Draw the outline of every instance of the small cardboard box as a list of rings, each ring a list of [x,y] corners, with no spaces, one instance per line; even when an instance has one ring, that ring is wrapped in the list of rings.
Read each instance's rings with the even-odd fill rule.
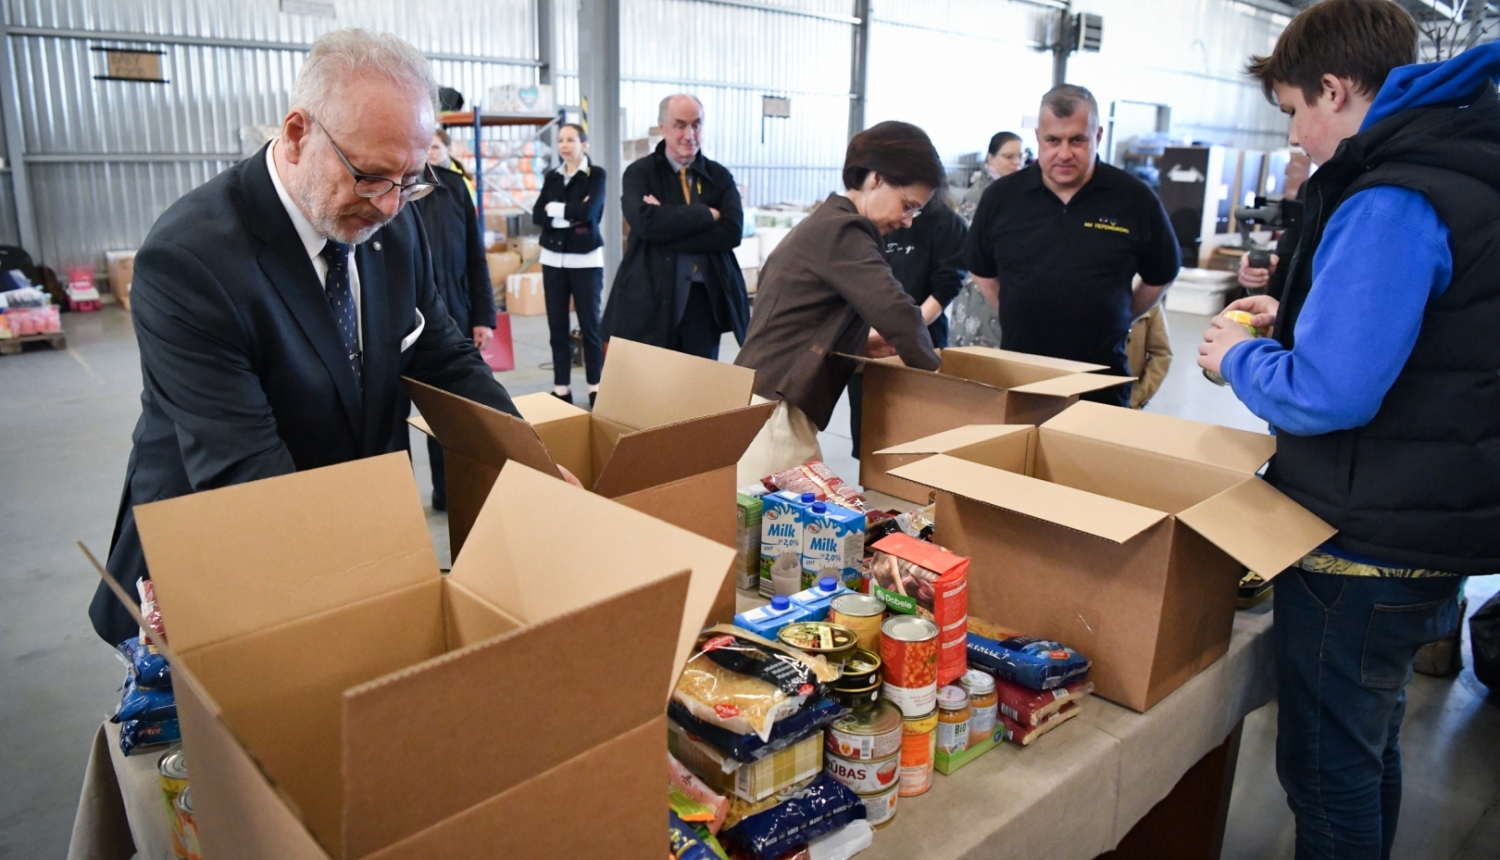
[[[927,455],[894,470],[899,477],[937,490],[936,542],[970,559],[969,614],[1073,647],[1094,662],[1090,676],[1099,695],[1139,711],[1145,711],[1226,652],[1232,627],[1237,586],[1245,567],[1271,578],[1333,535],[1335,530],[1255,476],[1276,448],[1271,436],[1081,401],[1038,427],[972,427],[903,445],[890,453]]]
[[[896,445],[971,424],[1040,424],[1076,402],[1081,394],[1130,382],[1131,378],[1099,374],[1103,366],[982,347],[961,347],[942,350],[940,367],[936,374],[905,367],[897,361],[856,358],[864,366],[864,398],[860,452],[860,481],[863,487],[912,501],[925,501],[928,491],[888,473],[909,460],[877,453]]]
[[[507,288],[509,276],[520,272],[521,260],[519,255],[511,251],[502,251],[487,253],[487,263],[493,292],[504,293]]]
[[[133,250],[105,251],[110,290],[114,297],[124,305],[128,311],[130,290],[133,279],[134,262],[137,252]]]
[[[571,406],[544,392],[514,398],[523,420],[410,379],[405,381],[424,421],[413,423],[443,444],[448,488],[450,545],[458,553],[500,467],[512,459],[553,475],[560,464],[596,493],[730,547],[736,544],[736,463],[775,408],[771,403],[749,406],[755,374],[751,370],[614,338],[593,413]],[[734,586],[730,563],[726,561],[719,596],[693,594],[688,613],[700,620],[729,621],[734,613]]]
[[[666,699],[691,647],[698,625],[683,623],[690,579],[719,577],[733,551],[514,463],[503,471],[450,575],[438,571],[408,457],[392,454],[140,506],[136,516],[171,644],[168,648],[204,856],[225,860],[361,858],[580,857],[595,853],[599,832],[608,832],[612,857],[659,858]],[[561,804],[594,825],[588,828],[546,826]],[[652,552],[620,552],[637,541]]]
[[[506,281],[506,312],[514,316],[531,316],[542,315],[546,313],[545,295],[543,289],[543,276],[539,273],[510,274]]]

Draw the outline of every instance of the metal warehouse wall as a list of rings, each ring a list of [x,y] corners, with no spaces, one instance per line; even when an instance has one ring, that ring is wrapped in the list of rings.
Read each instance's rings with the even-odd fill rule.
[[[292,81],[310,43],[324,30],[353,25],[397,32],[431,56],[438,79],[470,94],[495,84],[536,80],[536,42],[532,0],[340,0],[335,20],[280,13],[278,0],[9,0],[3,5],[15,83],[40,246],[29,249],[36,258],[59,269],[70,264],[101,265],[103,250],[137,247],[156,217],[176,198],[241,158],[241,128],[279,122],[288,106]],[[102,69],[103,58],[90,47],[161,48],[166,84],[92,80]],[[6,182],[1,200],[0,237],[14,237],[14,204]]]
[[[15,89],[38,235],[35,257],[59,269],[71,264],[102,265],[103,250],[136,247],[165,206],[241,157],[241,129],[280,121],[307,45],[331,27],[360,26],[399,33],[433,58],[437,78],[474,98],[496,84],[538,81],[537,0],[336,0],[336,20],[281,13],[279,0],[2,0],[11,86]],[[624,0],[621,20],[623,135],[644,137],[663,95],[685,89],[705,102],[707,155],[728,165],[749,188],[748,202],[810,201],[838,188],[848,120],[854,0]],[[876,0],[871,28],[867,123],[898,117],[924,126],[949,162],[980,149],[995,130],[1020,127],[1051,80],[1051,55],[1037,49],[1051,11],[1046,0]],[[1233,0],[1077,0],[1075,7],[1105,15],[1104,52],[1073,56],[1069,79],[1095,89],[1107,114],[1112,98],[1171,104],[1174,130],[1201,139],[1267,148],[1284,146],[1285,121],[1238,72],[1248,53],[1267,51],[1287,20]],[[551,10],[556,55],[552,77],[561,104],[578,103],[577,0],[541,0]],[[101,46],[163,49],[166,85],[92,80],[102,70]],[[0,242],[18,239],[10,172],[0,172]],[[792,117],[761,121],[762,95],[790,97]]]

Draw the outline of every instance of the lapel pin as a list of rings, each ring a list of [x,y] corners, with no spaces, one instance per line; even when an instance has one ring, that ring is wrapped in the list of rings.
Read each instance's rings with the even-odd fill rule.
[[[372,245],[374,251],[380,251],[382,247],[381,243],[378,241],[374,241]]]

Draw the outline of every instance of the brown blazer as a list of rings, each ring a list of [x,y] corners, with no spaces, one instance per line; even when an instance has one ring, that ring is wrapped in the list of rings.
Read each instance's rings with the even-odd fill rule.
[[[1138,377],[1131,390],[1131,408],[1143,408],[1155,394],[1166,376],[1173,357],[1169,332],[1161,304],[1157,304],[1152,310],[1135,321],[1129,333],[1126,348],[1129,373]]]
[[[935,371],[940,364],[920,310],[893,275],[882,253],[882,238],[872,222],[858,214],[851,200],[835,193],[786,236],[762,266],[749,331],[735,364],[757,370],[755,393],[772,400],[784,400],[797,407],[822,430],[854,371],[854,362],[833,357],[838,353],[862,355],[871,327],[880,332],[908,366]]]

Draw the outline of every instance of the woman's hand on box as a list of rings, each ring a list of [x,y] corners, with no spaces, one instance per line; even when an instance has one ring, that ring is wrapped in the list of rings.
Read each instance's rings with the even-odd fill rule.
[[[558,465],[557,468],[562,478],[568,483],[581,489],[585,489],[581,482],[576,476],[563,466]]]

